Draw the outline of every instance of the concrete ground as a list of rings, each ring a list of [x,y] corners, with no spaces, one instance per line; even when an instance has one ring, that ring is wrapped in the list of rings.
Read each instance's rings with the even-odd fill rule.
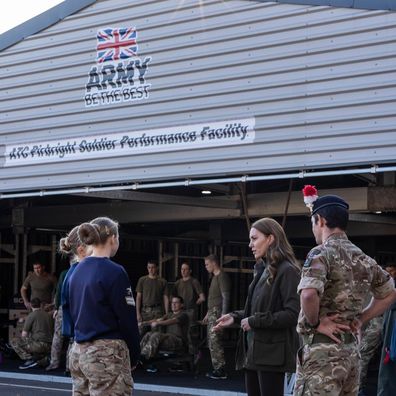
[[[161,361],[155,365],[159,368],[157,373],[148,373],[142,369],[136,370],[133,374],[135,385],[134,396],[142,396],[177,395],[181,396],[188,395],[211,396],[245,396],[243,373],[233,370],[234,350],[230,349],[226,350],[228,380],[211,380],[204,375],[210,369],[210,360],[208,350],[204,348],[202,358],[198,365],[198,372],[169,373],[169,362]],[[34,368],[26,370],[18,370],[21,361],[4,359],[0,367],[0,396],[58,396],[71,394],[71,378],[64,376],[64,369],[47,372],[42,368]],[[376,396],[376,391],[379,359],[377,355],[372,361],[369,367],[368,385],[364,396]]]

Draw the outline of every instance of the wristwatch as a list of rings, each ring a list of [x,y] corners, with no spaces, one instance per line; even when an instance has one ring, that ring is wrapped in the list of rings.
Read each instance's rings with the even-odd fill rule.
[[[316,324],[312,325],[306,320],[305,321],[306,326],[311,329],[314,330],[315,330],[319,327],[320,323],[320,319],[318,317],[318,320]]]

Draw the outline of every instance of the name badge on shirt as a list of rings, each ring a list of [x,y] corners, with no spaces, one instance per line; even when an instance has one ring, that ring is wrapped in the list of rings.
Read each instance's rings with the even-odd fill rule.
[[[126,294],[125,299],[127,304],[130,305],[135,306],[135,300],[133,296],[132,289],[131,287],[130,287],[126,289]]]

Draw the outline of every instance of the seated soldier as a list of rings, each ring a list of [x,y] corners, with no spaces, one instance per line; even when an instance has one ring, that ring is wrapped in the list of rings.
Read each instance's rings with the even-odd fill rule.
[[[51,350],[51,346],[53,331],[53,321],[52,316],[41,308],[41,300],[38,298],[33,298],[31,301],[32,312],[27,317],[22,332],[21,337],[15,339],[10,342],[13,348],[20,358],[26,361],[18,368],[22,369],[26,369],[40,365],[44,366],[48,364],[47,357]]]
[[[146,325],[150,325],[152,330],[145,334],[140,342],[141,350],[141,356],[144,361],[154,358],[160,349],[164,349],[167,351],[178,352],[187,351],[188,343],[188,333],[189,319],[187,314],[183,309],[183,299],[179,296],[173,296],[171,302],[171,312],[158,319],[154,319],[144,323]],[[155,331],[159,327],[163,330],[163,332]]]

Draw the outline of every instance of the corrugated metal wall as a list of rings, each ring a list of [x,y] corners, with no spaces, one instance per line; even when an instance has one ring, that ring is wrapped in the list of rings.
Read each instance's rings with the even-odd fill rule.
[[[256,140],[254,144],[218,148],[148,154],[132,157],[102,158],[59,163],[0,168],[0,192],[79,185],[86,185],[218,175],[255,173],[391,162],[395,160],[396,146],[396,13],[391,12],[247,1],[183,0],[109,0],[99,2],[3,51],[0,58],[0,165],[4,160],[4,145],[31,143],[47,140],[138,131],[148,129],[256,117]],[[83,99],[89,70],[96,63],[96,30],[108,27],[136,26],[138,33],[139,57],[153,57],[146,76],[151,86],[149,100],[86,108]]]

